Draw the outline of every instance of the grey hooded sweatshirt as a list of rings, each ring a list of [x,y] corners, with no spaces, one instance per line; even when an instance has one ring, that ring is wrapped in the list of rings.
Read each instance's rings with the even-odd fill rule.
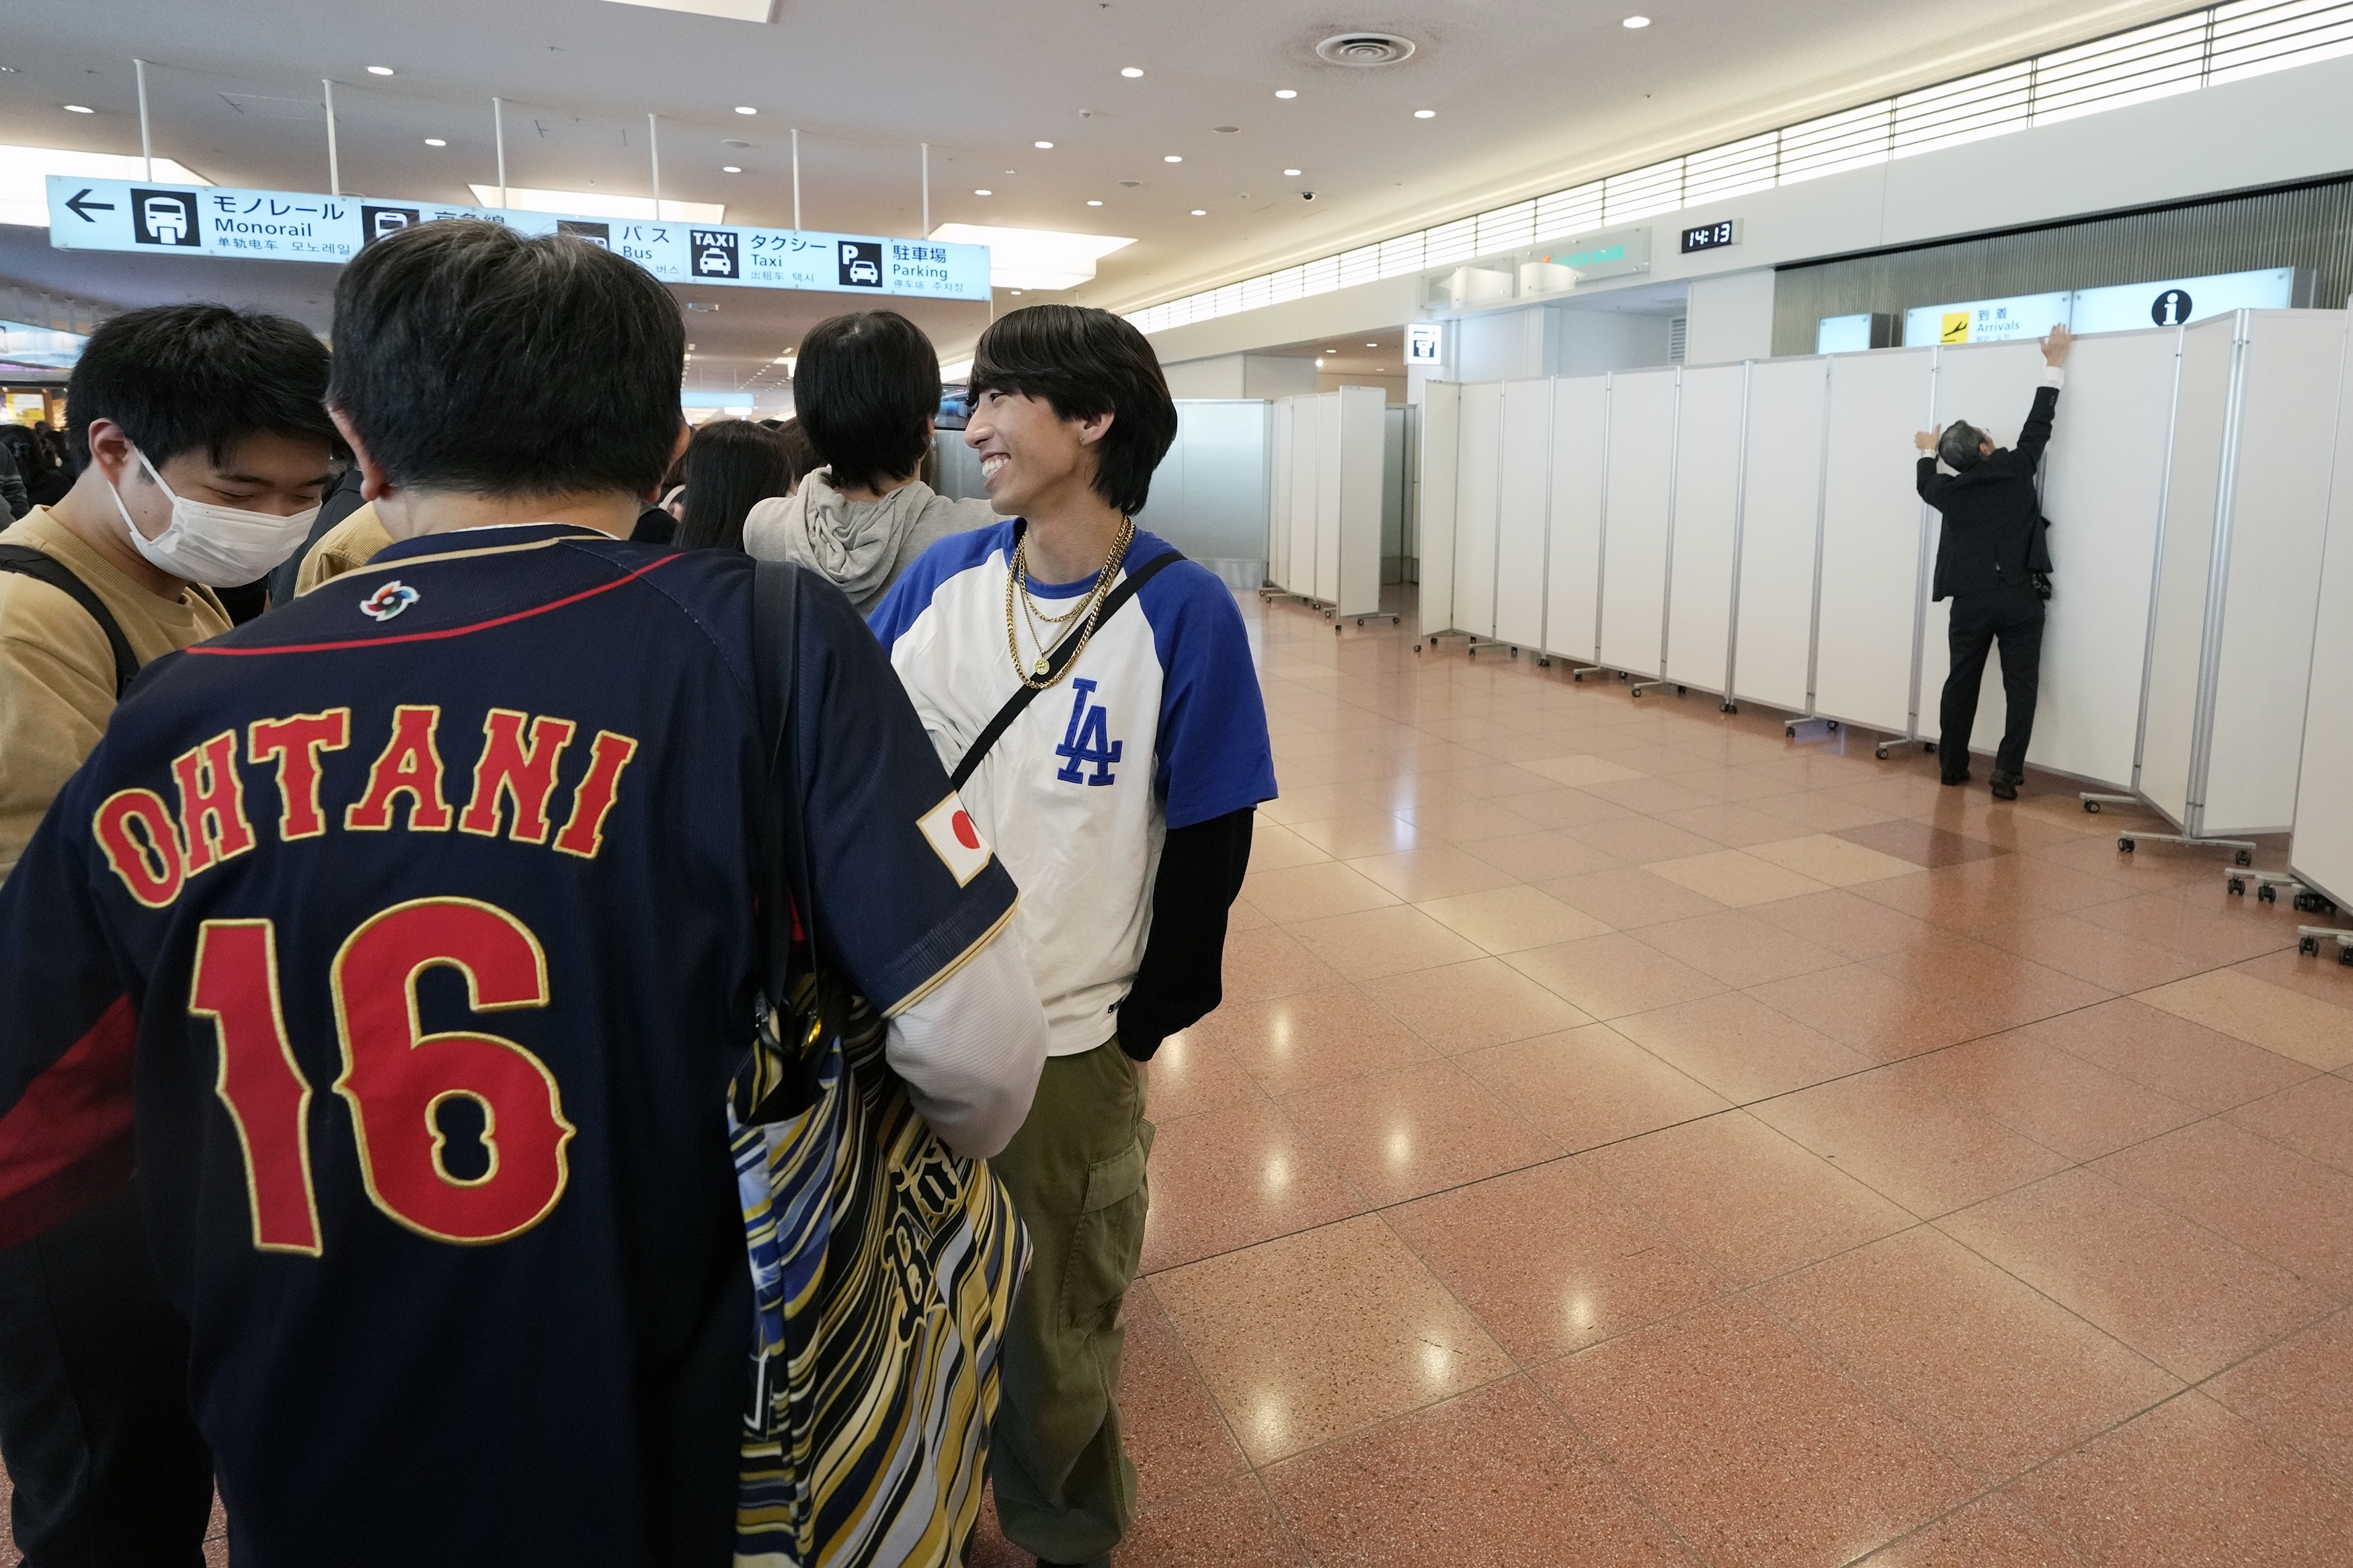
[[[746,552],[759,559],[791,561],[821,574],[841,588],[860,615],[868,614],[905,568],[941,537],[993,523],[997,518],[987,501],[943,498],[921,480],[911,481],[875,501],[852,501],[831,485],[828,468],[819,468],[805,477],[795,495],[761,500],[748,512],[743,531]]]

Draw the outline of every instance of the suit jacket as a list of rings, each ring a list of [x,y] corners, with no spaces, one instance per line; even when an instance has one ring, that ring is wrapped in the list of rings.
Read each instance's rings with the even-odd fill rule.
[[[2027,584],[2029,574],[2052,570],[2036,484],[2038,466],[2051,435],[2058,388],[2040,387],[2016,447],[2000,449],[1970,469],[1957,474],[1939,474],[1935,455],[1922,457],[1917,467],[1917,490],[1923,500],[1944,514],[1933,587],[1933,599]]]

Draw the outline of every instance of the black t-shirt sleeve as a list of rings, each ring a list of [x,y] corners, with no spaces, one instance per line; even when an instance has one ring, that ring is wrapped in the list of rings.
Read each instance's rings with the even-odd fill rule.
[[[810,921],[821,954],[884,1014],[904,1006],[952,969],[1009,916],[1018,894],[1013,880],[956,803],[934,749],[881,647],[838,587],[802,571],[796,624],[797,734],[813,902]]]
[[[1221,962],[1229,909],[1248,869],[1255,810],[1247,807],[1166,833],[1153,890],[1153,915],[1146,949],[1129,994],[1120,1006],[1118,1037],[1124,1051],[1137,1060],[1149,1060],[1166,1036],[1185,1028],[1216,1008],[1222,1000]]]

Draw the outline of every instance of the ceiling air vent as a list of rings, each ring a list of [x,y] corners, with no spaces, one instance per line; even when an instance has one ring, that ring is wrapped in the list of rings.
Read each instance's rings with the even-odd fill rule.
[[[1315,47],[1316,55],[1328,63],[1350,68],[1375,68],[1400,63],[1411,57],[1418,47],[1412,40],[1395,35],[1375,32],[1348,32],[1328,37]]]

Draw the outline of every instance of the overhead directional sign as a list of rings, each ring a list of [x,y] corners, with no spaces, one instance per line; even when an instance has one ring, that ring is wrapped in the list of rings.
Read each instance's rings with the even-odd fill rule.
[[[527,235],[570,234],[619,253],[666,282],[907,296],[981,301],[991,297],[987,246],[686,222],[593,217],[380,198],[48,176],[47,180],[51,243],[58,248],[343,263],[372,241],[423,223],[462,216],[500,223]]]

